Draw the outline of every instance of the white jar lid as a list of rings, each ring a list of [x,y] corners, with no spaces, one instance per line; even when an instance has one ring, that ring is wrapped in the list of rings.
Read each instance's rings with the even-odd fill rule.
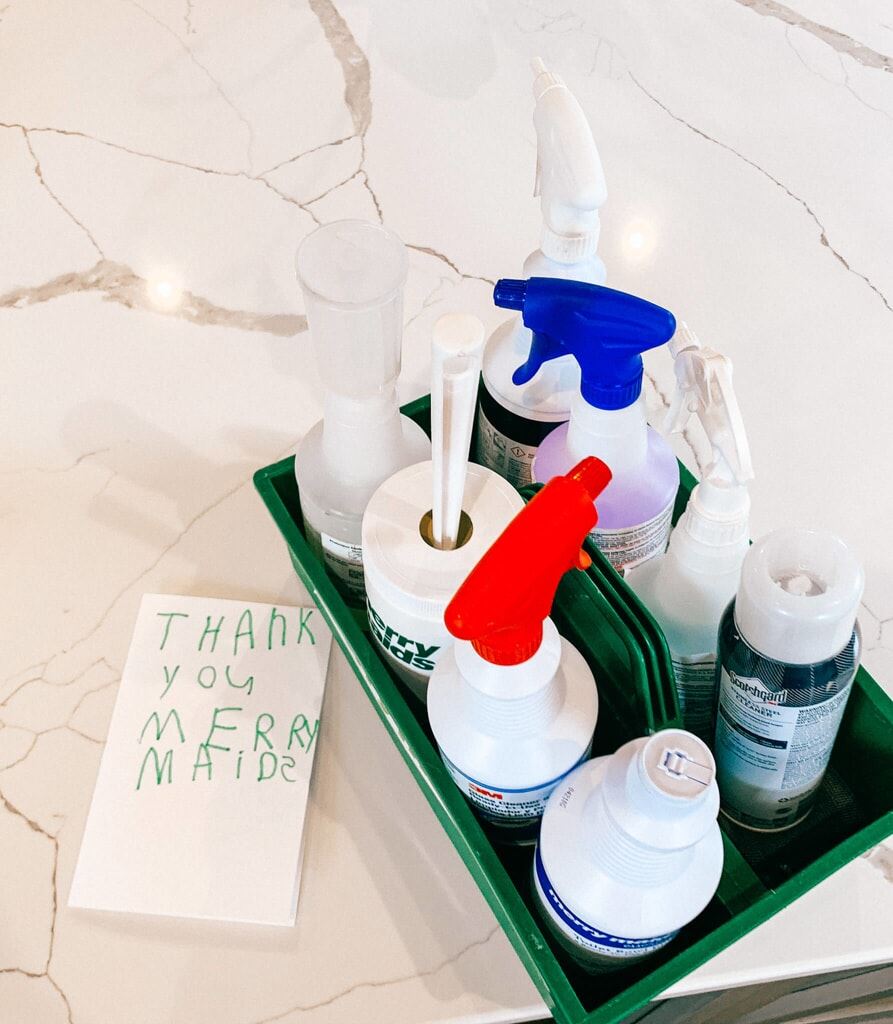
[[[492,471],[475,464],[469,465],[462,508],[471,522],[471,534],[465,543],[451,551],[440,550],[425,541],[420,530],[422,519],[431,511],[433,495],[433,464],[429,461],[405,468],[387,479],[372,496],[363,517],[362,536],[364,571],[367,587],[373,586],[382,597],[408,614],[442,621],[446,606],[468,574],[524,505],[524,501],[512,485]]]
[[[768,534],[750,547],[743,562],[740,586],[735,605],[735,623],[748,644],[765,657],[789,664],[813,664],[834,657],[846,646],[852,634],[864,586],[864,572],[854,555],[840,539],[829,533],[796,528],[783,528]]]

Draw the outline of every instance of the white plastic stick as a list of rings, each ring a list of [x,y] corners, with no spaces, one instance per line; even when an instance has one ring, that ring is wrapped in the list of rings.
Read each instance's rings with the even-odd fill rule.
[[[432,385],[431,408],[433,480],[432,531],[435,548],[452,551],[457,544],[483,348],[484,326],[477,317],[464,314],[448,314],[439,318],[434,327],[432,346]]]

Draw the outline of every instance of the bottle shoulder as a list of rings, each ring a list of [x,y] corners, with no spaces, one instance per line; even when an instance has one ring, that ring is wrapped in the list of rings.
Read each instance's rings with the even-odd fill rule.
[[[529,730],[516,722],[503,730],[488,717],[488,708],[468,693],[469,684],[459,672],[453,646],[443,653],[428,683],[427,704],[430,727],[443,753],[459,770],[474,780],[497,788],[514,789],[542,786],[562,777],[576,765],[589,749],[597,720],[598,706],[597,690],[591,672],[581,654],[562,638],[562,656],[558,671],[548,686],[555,687],[560,705],[545,724],[533,722]]]
[[[482,370],[485,386],[495,400],[510,412],[527,418],[557,423],[563,422],[569,416],[571,399],[579,387],[579,368],[573,356],[563,356],[545,363],[533,380],[523,385],[513,384],[512,375],[528,358],[532,334],[514,317],[501,324],[491,335],[484,348]]]
[[[414,464],[431,459],[430,439],[419,424],[401,414],[400,420],[403,443],[399,449],[394,451],[385,472],[356,485],[346,483],[330,470],[324,455],[323,444],[324,421],[320,420],[310,429],[298,445],[295,457],[295,475],[301,495],[302,505],[309,501],[323,513],[360,520],[368,502],[381,483],[396,472]]]
[[[672,932],[686,924],[702,911],[713,896],[721,875],[723,859],[721,834],[716,822],[701,840],[689,849],[680,870],[671,880],[655,885],[637,885],[614,877],[599,860],[596,848],[598,837],[591,834],[589,824],[592,816],[587,811],[588,802],[602,798],[599,793],[609,758],[596,758],[572,772],[551,795],[542,820],[539,849],[543,867],[555,891],[572,912],[591,925],[612,934],[629,938],[645,938]]]
[[[700,573],[694,574],[687,573],[674,556],[671,539],[671,550],[628,571],[625,580],[663,629],[672,655],[692,656],[716,651],[717,633],[722,615],[735,594],[736,580],[722,581],[713,580]]]
[[[662,513],[675,498],[679,483],[679,466],[671,447],[653,427],[647,426],[647,447],[644,461],[630,467],[615,459],[607,459],[613,475],[612,480],[601,494],[597,503],[599,514],[598,528],[615,529],[643,523]],[[533,468],[533,477],[536,482],[544,482],[556,475],[567,474],[577,461],[567,445],[568,424],[562,424],[549,434],[539,447]],[[593,444],[587,454],[603,458],[606,453]]]

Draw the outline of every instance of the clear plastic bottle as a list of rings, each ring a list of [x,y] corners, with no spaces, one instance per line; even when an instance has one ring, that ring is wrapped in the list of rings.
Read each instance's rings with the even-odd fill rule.
[[[305,435],[296,452],[295,468],[307,538],[344,597],[356,607],[365,604],[361,539],[362,515],[372,494],[385,479],[404,467],[430,458],[430,443],[422,428],[399,412],[396,389],[401,360],[403,290],[408,264],[405,246],[395,234],[380,226],[355,219],[326,224],[308,236],[298,249],[296,266],[304,297],[316,366],[326,389],[323,418]]]
[[[670,538],[668,550],[627,574],[627,582],[655,617],[664,632],[672,657],[677,691],[685,727],[706,742],[711,743],[716,693],[716,662],[719,622],[738,588],[743,560],[748,549],[748,520],[750,505],[747,483],[753,476],[748,443],[732,385],[732,366],[728,358],[711,349],[702,349],[694,335],[682,324],[680,343],[672,342],[678,388],[668,415],[669,430],[682,430],[692,413],[698,417],[712,446],[713,457]]]

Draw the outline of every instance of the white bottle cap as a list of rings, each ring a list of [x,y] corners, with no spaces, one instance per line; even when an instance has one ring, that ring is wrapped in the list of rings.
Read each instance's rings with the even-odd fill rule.
[[[750,500],[747,486],[722,480],[704,479],[694,489],[679,524],[694,540],[712,547],[732,546],[733,550],[747,541]]]
[[[646,739],[638,739],[621,747],[612,757],[605,776],[604,797],[613,819],[631,838],[655,850],[680,850],[695,844],[715,825],[719,804],[715,762],[707,745],[686,730],[667,728]]]
[[[786,528],[772,532],[755,543],[745,556],[735,608],[735,622],[747,643],[765,657],[788,664],[813,664],[834,657],[846,646],[853,632],[858,607],[864,587],[864,573],[856,558],[840,539],[829,533],[796,528]]]

